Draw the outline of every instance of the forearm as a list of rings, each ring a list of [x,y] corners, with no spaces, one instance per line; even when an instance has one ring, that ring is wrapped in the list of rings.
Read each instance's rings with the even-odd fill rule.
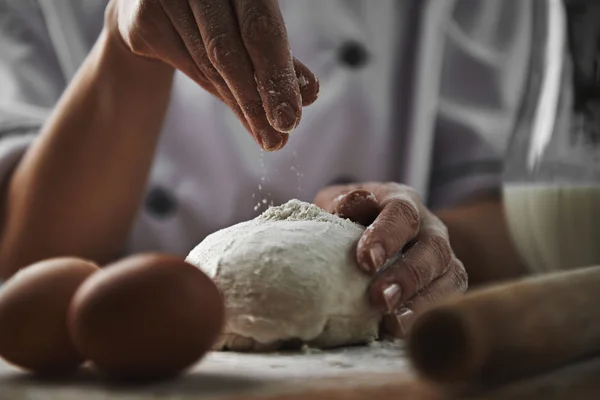
[[[525,267],[521,261],[516,249],[512,243],[501,199],[490,199],[439,211],[435,214],[447,225],[450,236],[450,241],[456,255],[463,263],[469,276],[469,286],[473,287],[482,284],[519,277],[526,273]]]
[[[96,45],[67,89],[38,137],[15,170],[2,195],[2,234],[0,238],[0,278],[5,278],[21,267],[39,259],[66,254],[81,256],[101,262],[109,261],[122,248],[141,199],[168,104],[174,70],[164,64],[135,57],[118,43],[112,41],[103,33]]]

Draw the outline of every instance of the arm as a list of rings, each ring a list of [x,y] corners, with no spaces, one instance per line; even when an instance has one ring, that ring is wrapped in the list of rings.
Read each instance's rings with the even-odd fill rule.
[[[300,120],[301,108],[316,100],[319,85],[313,74],[291,55],[283,20],[276,1],[182,0],[111,0],[107,8],[105,29],[93,50],[64,94],[37,139],[16,168],[1,197],[2,212],[0,246],[0,278],[8,276],[20,267],[38,259],[68,253],[104,262],[114,257],[123,244],[142,195],[169,99],[174,69],[180,70],[202,87],[228,104],[264,149],[277,150],[285,145],[288,134]],[[18,63],[7,63],[7,69],[19,69]],[[14,48],[31,45],[26,38]],[[4,32],[8,37],[12,33],[10,28]]]
[[[54,109],[39,135],[5,184],[1,199],[2,211],[0,245],[0,278],[7,278],[21,267],[37,260],[57,255],[72,254],[102,262],[110,260],[121,249],[140,202],[169,99],[173,70],[165,64],[136,57],[118,43],[112,42],[104,32],[92,51]],[[20,68],[18,64],[8,68]]]

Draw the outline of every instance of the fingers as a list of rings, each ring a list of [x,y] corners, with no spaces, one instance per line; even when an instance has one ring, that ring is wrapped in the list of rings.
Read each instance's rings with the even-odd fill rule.
[[[289,133],[299,124],[302,106],[312,104],[318,96],[319,84],[316,78],[308,68],[291,56],[285,25],[276,0],[140,0],[134,1],[110,2],[107,11],[107,24],[113,36],[119,38],[135,54],[159,60],[181,71],[229,106],[264,150],[278,150],[286,144]]]
[[[391,313],[384,315],[381,325],[380,324],[381,335],[387,338],[400,339],[404,339],[406,336],[408,331],[408,327],[412,325],[413,321],[416,317],[413,311],[407,308],[402,308]]]
[[[419,293],[404,306],[384,317],[383,326],[383,330],[387,334],[397,338],[405,338],[414,322],[424,311],[433,306],[438,302],[451,296],[466,292],[468,285],[468,279],[467,274],[462,264],[459,260],[455,259],[446,273],[434,281],[425,289]]]
[[[377,217],[380,211],[378,200],[372,192],[362,189],[358,189],[335,199],[333,204],[336,214],[343,218],[347,218],[362,225],[367,226],[371,224]]]
[[[239,26],[242,39],[253,65],[259,93],[270,124],[279,132],[290,133],[300,122],[302,102],[298,80],[294,69],[294,65],[289,46],[284,21],[279,9],[277,0],[233,0],[233,5]]]
[[[162,1],[161,4],[165,13],[170,20],[173,27],[180,37],[179,42],[182,42],[185,48],[185,52],[193,62],[193,66],[185,66],[195,71],[188,74],[194,76],[201,76],[210,81],[221,99],[230,106],[237,105],[235,99],[229,90],[225,82],[210,61],[203,43],[201,35],[187,0],[176,0],[174,1]]]
[[[257,143],[264,148],[269,146],[269,143],[264,143],[263,139],[252,131],[239,105],[222,77],[212,64],[204,46],[203,40],[192,11],[187,0],[165,1],[160,2],[165,12],[184,44],[186,52],[193,61],[193,73],[186,73],[187,75],[198,76],[203,76],[210,82],[219,98],[229,106],[252,134]]]
[[[320,89],[320,85],[315,75],[303,64],[298,60],[294,58],[294,67],[296,75],[297,80],[299,85],[302,102],[302,106],[309,106],[317,100],[319,93]]]
[[[411,197],[409,193],[401,192],[387,200],[381,201],[381,211],[375,220],[362,236],[357,247],[357,260],[361,268],[368,273],[375,273],[387,259],[399,251],[416,237],[419,231],[420,223],[419,209],[416,202]]]
[[[193,63],[186,60],[182,63],[190,76],[219,97],[231,108],[264,150],[278,150],[285,145],[288,139],[287,134],[296,127],[300,119],[302,103],[310,104],[315,101],[320,87],[315,77],[304,65],[292,59],[282,18],[276,0],[247,1],[237,0],[232,3],[225,1],[197,0],[193,1],[183,0],[169,1],[163,0],[161,4],[185,48]]]
[[[183,72],[230,107],[264,150],[278,150],[287,143],[288,134],[299,124],[302,106],[311,104],[318,97],[319,85],[317,79],[308,68],[291,56],[284,23],[276,0],[156,0],[130,13],[135,20],[144,22],[133,27],[133,22],[126,25],[133,43],[129,46],[135,52],[160,59]]]
[[[128,24],[108,23],[109,29],[118,29],[120,38],[133,54],[144,57],[153,58],[159,58],[167,64],[181,71],[212,94],[220,98],[219,94],[213,85],[197,67],[179,33],[169,19],[160,3],[153,3],[139,8],[139,10],[134,10],[136,2],[117,3],[112,1],[107,8],[107,18],[118,19],[118,15],[128,19],[138,18],[153,26],[155,32],[152,40],[148,40],[148,38],[132,29]],[[119,14],[115,14],[115,4],[119,4]],[[169,48],[169,52],[160,51],[165,47]]]
[[[398,263],[383,273],[372,283],[369,290],[372,304],[383,312],[391,312],[428,286],[435,280],[446,273],[455,259],[447,236],[444,231],[429,227],[425,227],[412,247],[406,251]]]
[[[215,74],[211,79],[222,80],[233,97],[235,104],[239,106],[240,115],[247,123],[254,135],[260,142],[263,148],[267,150],[275,150],[283,147],[285,134],[276,131],[270,124],[266,117],[261,98],[257,90],[254,75],[254,68],[242,41],[234,12],[229,2],[216,2],[212,0],[197,0],[189,3],[202,38],[204,47]]]

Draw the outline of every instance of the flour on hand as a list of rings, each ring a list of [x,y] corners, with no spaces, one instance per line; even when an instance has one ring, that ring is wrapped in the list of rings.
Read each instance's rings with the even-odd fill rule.
[[[362,226],[329,213],[314,205],[296,200],[291,200],[285,204],[270,208],[256,218],[213,233],[192,250],[185,261],[197,266],[213,279],[224,295],[227,313],[225,330],[215,348],[242,351],[276,350],[289,341],[296,341],[320,348],[367,343],[376,339],[382,314],[370,305],[367,293],[370,277],[361,271],[355,261],[356,244],[364,231]]]

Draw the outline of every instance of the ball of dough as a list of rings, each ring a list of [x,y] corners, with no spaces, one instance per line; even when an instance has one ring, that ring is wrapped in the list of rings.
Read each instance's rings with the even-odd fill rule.
[[[226,326],[216,348],[242,351],[263,350],[274,350],[289,342],[303,343],[321,348],[364,343],[377,339],[381,314],[370,305],[367,292],[371,278],[360,270],[356,262],[356,244],[364,231],[362,226],[328,213],[312,204],[292,200],[282,206],[270,208],[257,218],[216,232],[205,238],[188,256],[186,261],[197,266],[213,279],[224,295],[226,308]]]

